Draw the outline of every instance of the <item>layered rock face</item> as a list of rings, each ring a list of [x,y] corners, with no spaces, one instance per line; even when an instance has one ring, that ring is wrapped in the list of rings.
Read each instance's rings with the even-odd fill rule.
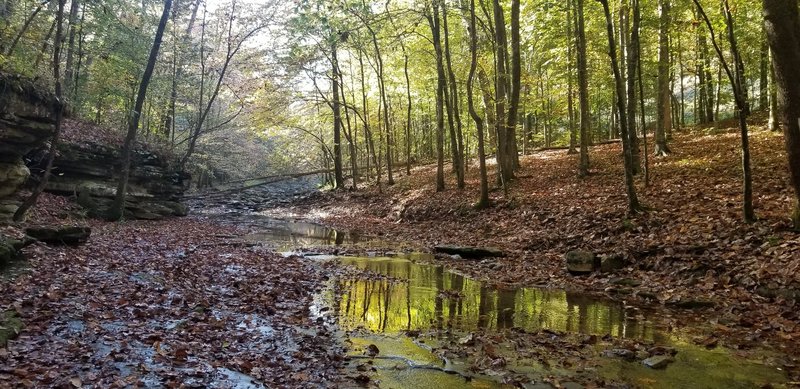
[[[30,176],[30,172],[23,160],[23,156],[35,149],[42,146],[53,134],[55,130],[53,108],[56,98],[29,80],[11,75],[0,73],[0,220],[8,220],[16,210],[21,202],[14,195]]]
[[[9,220],[22,201],[18,192],[32,174],[42,174],[47,155],[46,143],[55,132],[54,104],[56,98],[27,79],[0,73],[0,221]],[[46,191],[57,194],[77,197],[78,202],[94,217],[104,217],[115,195],[120,158],[120,146],[68,140],[59,144],[53,170]],[[189,175],[172,169],[162,158],[149,151],[136,150],[133,156],[125,213],[126,218],[157,219],[169,216],[184,216],[187,210],[180,200],[189,183]]]
[[[92,217],[103,217],[111,204],[116,190],[120,148],[90,143],[64,143],[59,145],[52,175],[45,191],[62,195],[77,196],[79,204],[86,208]],[[187,210],[180,200],[189,183],[189,174],[172,170],[162,158],[149,151],[136,150],[133,155],[126,202],[126,217],[140,219],[157,219],[169,216],[185,216]]]

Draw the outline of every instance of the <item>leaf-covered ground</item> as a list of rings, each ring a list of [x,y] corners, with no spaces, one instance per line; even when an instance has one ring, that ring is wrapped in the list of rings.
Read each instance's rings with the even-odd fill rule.
[[[794,297],[800,297],[800,234],[790,231],[788,216],[792,205],[782,135],[756,130],[751,139],[756,213],[760,220],[750,225],[741,222],[739,137],[733,132],[710,135],[700,133],[676,135],[671,145],[674,153],[667,157],[651,159],[651,185],[638,184],[640,198],[650,211],[627,218],[619,144],[591,148],[592,175],[584,180],[577,177],[577,157],[559,149],[522,157],[522,166],[507,198],[500,189],[492,192],[493,208],[479,212],[470,207],[477,198],[478,179],[475,165],[470,168],[466,191],[456,191],[453,178],[449,176],[447,190],[438,194],[434,188],[435,166],[420,167],[381,193],[376,188],[354,192],[343,191],[324,194],[292,208],[277,209],[275,213],[317,218],[337,227],[386,236],[389,240],[413,242],[429,247],[435,244],[491,246],[503,249],[510,255],[497,261],[469,261],[440,258],[442,262],[476,278],[499,284],[532,285],[584,290],[643,305],[691,305],[698,300],[715,304],[710,320],[720,325],[718,332],[731,342],[760,342],[768,339],[774,347],[795,354],[800,347],[800,320]],[[577,277],[567,274],[563,254],[572,249],[586,249],[602,255],[622,254],[630,265],[616,272]],[[613,282],[622,276],[635,279],[637,286],[621,287]]]
[[[253,379],[270,387],[314,387],[336,378],[341,352],[326,331],[311,320],[308,310],[314,292],[322,286],[325,277],[320,266],[297,258],[283,258],[273,252],[237,241],[238,231],[198,219],[176,219],[158,222],[92,223],[93,233],[88,243],[78,247],[54,247],[37,244],[25,249],[31,268],[11,279],[0,282],[0,311],[15,311],[26,325],[19,335],[0,351],[0,387],[136,387],[248,387]],[[64,200],[45,195],[44,204],[33,217],[36,221],[61,220],[52,209]]]

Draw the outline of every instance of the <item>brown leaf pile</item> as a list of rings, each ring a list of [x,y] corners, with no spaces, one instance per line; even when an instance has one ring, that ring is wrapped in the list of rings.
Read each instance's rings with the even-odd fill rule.
[[[334,192],[321,195],[303,204],[279,212],[324,216],[323,221],[338,227],[387,236],[393,240],[413,242],[428,248],[438,243],[499,247],[511,255],[496,261],[443,260],[449,266],[495,284],[515,284],[567,288],[607,294],[627,300],[685,306],[698,299],[715,303],[713,320],[727,323],[756,338],[771,334],[780,348],[790,351],[799,349],[800,323],[795,301],[800,295],[800,235],[789,230],[791,199],[782,135],[758,130],[751,136],[756,214],[760,220],[750,225],[741,222],[741,181],[738,137],[733,132],[715,135],[679,134],[672,142],[673,155],[651,159],[651,186],[638,185],[639,197],[650,211],[627,218],[620,145],[604,145],[591,148],[592,175],[584,180],[577,177],[577,157],[559,149],[522,157],[522,166],[507,198],[500,189],[492,191],[493,207],[481,212],[471,208],[478,195],[477,167],[471,165],[466,191],[458,191],[451,176],[445,192],[435,193],[435,166],[419,167],[380,194],[375,188],[357,193]],[[612,273],[575,277],[567,273],[562,255],[572,249],[586,249],[601,255],[622,255],[630,265]],[[616,288],[610,281],[621,276],[630,277],[642,282],[634,288]]]
[[[200,220],[178,219],[160,222],[92,223],[93,233],[87,245],[70,248],[37,245],[25,249],[32,270],[0,285],[0,310],[15,310],[27,325],[18,338],[0,351],[0,386],[36,387],[93,385],[99,387],[151,386],[156,387],[230,387],[254,380],[268,386],[309,387],[309,382],[319,385],[335,378],[339,354],[329,334],[310,320],[308,310],[313,293],[321,287],[324,276],[317,265],[295,258],[283,258],[264,249],[243,244],[235,239],[237,231]]]

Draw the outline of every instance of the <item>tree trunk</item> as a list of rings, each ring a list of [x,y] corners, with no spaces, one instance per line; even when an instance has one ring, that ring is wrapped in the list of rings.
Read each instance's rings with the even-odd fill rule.
[[[39,65],[46,55],[49,45],[51,41],[51,37],[55,29],[57,20],[54,20],[45,37],[40,50],[35,60],[34,64],[33,69],[38,69]]]
[[[387,172],[387,185],[393,185],[394,183],[393,177],[392,160],[391,133],[391,128],[389,120],[389,112],[388,97],[386,93],[382,54],[379,47],[376,33],[369,23],[365,21],[365,25],[370,33],[371,38],[375,52],[377,65],[377,73],[380,101],[382,105],[384,117],[384,128],[386,132],[386,150]]]
[[[507,142],[508,152],[510,156],[512,168],[509,179],[513,179],[513,170],[519,168],[519,155],[516,142],[516,133],[521,91],[521,70],[520,29],[520,0],[511,0],[511,18],[510,22],[511,38],[511,56],[510,60],[511,68],[511,85],[507,123]]]
[[[744,69],[734,32],[733,19],[727,0],[723,0],[723,8],[731,54],[735,67],[732,71],[717,41],[713,26],[698,0],[693,0],[708,30],[719,61],[729,79],[732,87],[739,120],[741,139],[743,190],[743,201],[742,208],[744,221],[748,223],[755,221],[752,199],[752,181],[750,160],[748,130],[746,120],[750,112],[747,99],[747,92],[744,82]]]
[[[631,145],[629,144],[628,127],[628,122],[626,118],[625,85],[621,75],[620,68],[617,62],[616,46],[612,20],[608,0],[598,0],[603,6],[606,19],[607,30],[609,45],[609,55],[611,62],[612,71],[614,75],[617,96],[616,101],[617,110],[620,116],[619,125],[621,134],[623,149],[624,171],[626,189],[628,200],[628,214],[640,213],[641,209],[636,192],[633,174],[633,159],[631,153]]]
[[[344,133],[348,143],[349,156],[352,180],[352,189],[357,190],[358,173],[357,166],[357,160],[355,140],[355,135],[352,129],[352,125],[350,117],[349,110],[347,109],[348,105],[345,91],[343,74],[337,65],[336,73],[339,76],[338,81],[341,87],[340,89],[341,93],[341,105],[345,107],[344,112],[345,112],[346,126],[344,129]]]
[[[779,119],[778,98],[775,73],[774,56],[770,48],[769,53],[770,70],[769,71],[769,116],[768,127],[770,131],[779,131],[780,129]]]
[[[331,68],[333,73],[331,78],[332,88],[332,93],[333,129],[334,143],[333,147],[334,153],[334,181],[336,190],[344,188],[344,181],[342,169],[341,131],[342,124],[341,115],[341,107],[339,91],[339,78],[337,51],[337,46],[336,41],[339,37],[335,37],[331,46]]]
[[[491,153],[496,142],[496,132],[494,131],[496,122],[494,106],[489,78],[484,69],[479,65],[477,71],[477,75],[485,113],[486,117],[486,126],[488,138],[487,147],[487,154]]]
[[[409,62],[409,58],[406,52],[405,45],[402,45],[404,56],[404,74],[406,82],[407,111],[406,120],[406,171],[407,175],[411,175],[411,166],[412,165],[411,150],[412,107],[410,80],[408,66]]]
[[[51,0],[43,0],[37,7],[24,21],[22,26],[18,32],[14,37],[9,47],[6,52],[6,56],[10,57],[13,53],[22,36],[26,33],[36,16],[40,13],[44,6],[48,4]]]
[[[24,219],[29,209],[35,204],[47,185],[52,169],[58,143],[60,138],[64,107],[60,70],[60,60],[61,44],[63,33],[63,17],[65,4],[65,0],[58,0],[58,8],[56,16],[56,33],[54,41],[53,60],[53,74],[55,82],[55,91],[56,101],[54,105],[55,115],[55,130],[52,138],[50,144],[46,166],[42,179],[31,194],[15,212],[13,216],[14,221],[19,222]]]
[[[577,148],[577,136],[575,124],[575,114],[573,86],[573,74],[572,67],[574,54],[573,44],[574,34],[572,30],[572,10],[573,2],[570,0],[567,5],[567,10],[566,37],[568,53],[567,80],[567,94],[568,116],[569,144],[568,154],[574,154],[578,153]],[[529,137],[526,131],[525,140]]]
[[[659,18],[659,52],[657,102],[657,119],[655,135],[655,148],[654,152],[656,156],[666,156],[671,152],[667,144],[666,132],[671,126],[671,114],[670,67],[669,30],[671,21],[670,18],[670,0],[659,0],[660,17]]]
[[[795,229],[800,229],[800,75],[797,71],[800,67],[800,18],[796,0],[763,0],[765,26],[772,54],[777,93],[780,104],[780,126],[783,130],[790,174],[790,180],[795,196],[794,210],[791,217]]]
[[[135,140],[142,108],[145,100],[147,90],[157,59],[163,35],[169,16],[172,0],[164,0],[164,9],[160,20],[142,79],[139,88],[134,108],[132,112],[126,137],[123,145],[120,175],[116,193],[113,204],[108,216],[110,220],[114,221],[119,220],[123,217],[124,209],[124,202],[126,194],[130,170],[131,156]]]
[[[475,0],[470,0],[470,20],[469,24],[470,46],[470,52],[471,58],[469,74],[467,82],[467,95],[469,111],[470,115],[475,123],[477,132],[479,169],[480,179],[480,196],[475,208],[481,209],[485,208],[489,205],[488,186],[488,179],[486,167],[485,156],[484,134],[483,119],[477,112],[474,105],[473,96],[473,86],[477,65],[477,37],[475,7]]]
[[[446,2],[442,2],[442,20],[444,36],[444,53],[446,62],[449,91],[449,99],[446,92],[446,98],[451,141],[451,147],[453,158],[453,165],[457,178],[457,188],[464,189],[465,185],[464,150],[462,130],[462,124],[459,109],[459,102],[457,82],[452,67],[449,39],[449,29],[448,24]]]
[[[493,0],[493,12],[494,22],[496,57],[496,88],[495,109],[496,121],[495,125],[497,137],[497,149],[496,156],[499,169],[498,181],[507,191],[508,183],[513,177],[513,161],[510,155],[508,142],[509,136],[508,134],[506,106],[508,97],[508,80],[509,76],[506,69],[506,48],[507,44],[504,12],[498,0]]]
[[[575,30],[577,34],[577,55],[578,85],[580,112],[580,152],[579,175],[581,178],[589,175],[589,157],[588,153],[590,126],[590,112],[588,86],[588,77],[587,54],[584,15],[584,0],[574,0],[578,3],[575,8]]]
[[[80,4],[80,0],[71,0],[71,4],[69,16],[69,23],[68,42],[65,69],[64,82],[67,93],[67,99],[71,104],[74,97],[73,93],[74,77],[74,69],[73,65],[74,61],[74,52],[75,42],[76,26],[78,11]]]
[[[428,15],[428,19],[432,34],[436,58],[437,78],[436,113],[437,130],[436,134],[437,166],[436,191],[445,191],[444,170],[444,98],[446,85],[446,79],[443,61],[443,52],[441,44],[440,31],[440,23],[438,14],[439,0],[432,1],[432,14]]]
[[[647,126],[644,96],[644,89],[642,77],[641,42],[640,38],[636,43],[636,50],[639,55],[637,57],[637,73],[639,93],[640,115],[641,118],[640,123],[642,131],[643,143],[643,156],[644,162],[643,166],[645,187],[649,185],[650,178],[648,145],[647,134]],[[638,6],[638,0],[636,0],[637,4]]]
[[[632,0],[632,19],[631,36],[628,42],[627,69],[627,122],[629,142],[631,149],[633,174],[636,175],[640,173],[641,167],[641,161],[638,137],[636,133],[636,78],[637,68],[639,61],[639,31],[641,18],[641,14],[639,4],[639,0]]]
[[[769,99],[769,74],[770,70],[769,57],[769,49],[768,42],[764,38],[760,50],[759,73],[759,109],[762,110],[768,109]]]

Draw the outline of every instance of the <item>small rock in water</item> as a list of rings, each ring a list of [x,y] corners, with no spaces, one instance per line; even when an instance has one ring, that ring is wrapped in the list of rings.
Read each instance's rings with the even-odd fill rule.
[[[633,360],[636,358],[636,354],[632,351],[627,349],[612,349],[611,350],[607,350],[602,354],[608,357],[619,357],[628,360]]]
[[[467,346],[475,344],[474,343],[474,334],[471,333],[467,335],[458,340],[459,345],[463,345]]]
[[[366,350],[366,354],[371,357],[374,357],[378,355],[379,354],[379,350],[377,346],[373,344],[370,344],[367,348]]]
[[[654,369],[660,369],[665,368],[671,363],[675,360],[670,356],[664,355],[658,355],[646,359],[641,362],[648,367]]]

